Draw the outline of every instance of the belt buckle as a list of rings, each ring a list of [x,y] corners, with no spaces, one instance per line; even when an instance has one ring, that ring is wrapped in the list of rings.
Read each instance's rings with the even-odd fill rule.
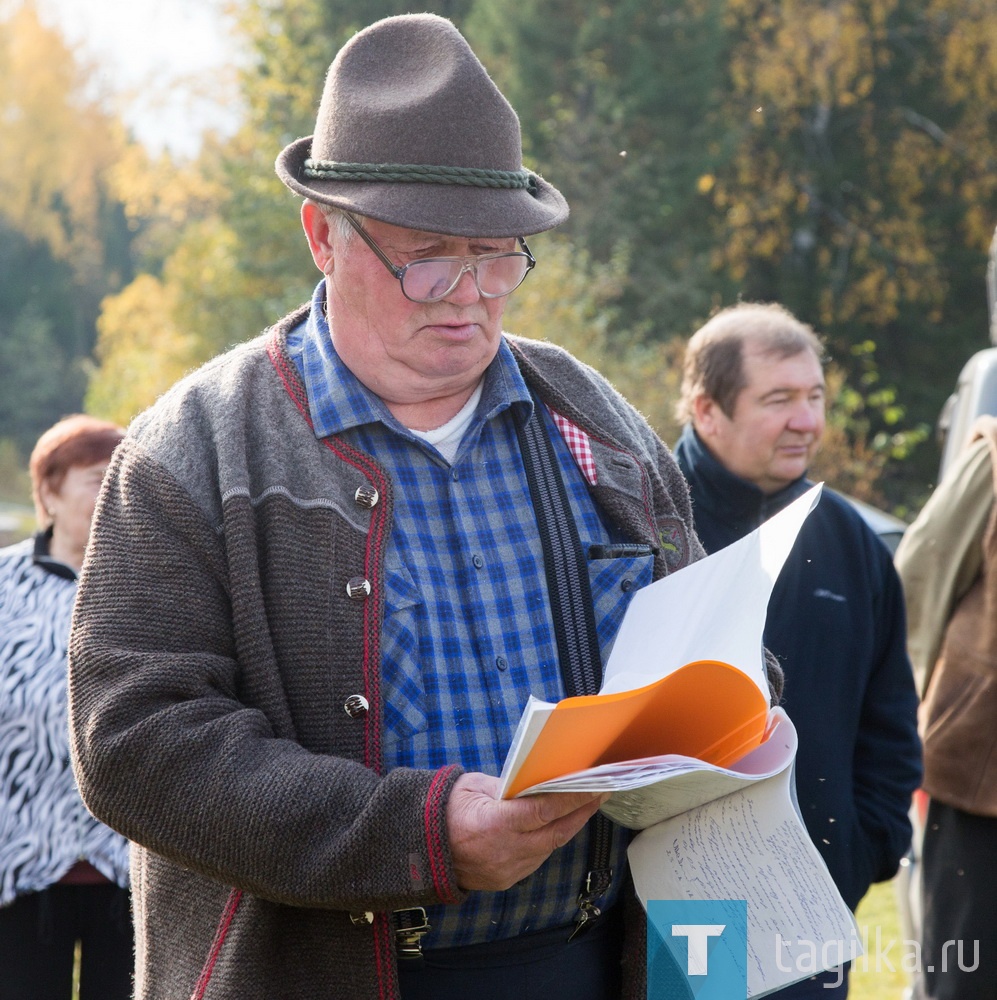
[[[394,911],[397,925],[395,932],[398,958],[407,960],[422,958],[421,938],[431,929],[427,916],[425,908],[420,906],[403,909]]]

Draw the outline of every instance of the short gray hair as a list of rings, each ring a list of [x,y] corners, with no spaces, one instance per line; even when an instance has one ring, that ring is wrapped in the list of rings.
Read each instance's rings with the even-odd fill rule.
[[[354,229],[346,217],[346,212],[340,208],[319,202],[313,199],[307,199],[311,204],[315,205],[322,214],[330,228],[344,243],[348,243],[356,234]]]

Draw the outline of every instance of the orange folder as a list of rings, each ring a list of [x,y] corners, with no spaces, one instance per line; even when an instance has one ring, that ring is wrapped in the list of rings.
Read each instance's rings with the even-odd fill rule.
[[[541,782],[599,765],[667,754],[692,757],[725,768],[762,743],[768,712],[768,699],[750,677],[727,663],[706,660],[693,662],[644,687],[624,692],[566,698],[557,704],[508,790],[508,798]]]

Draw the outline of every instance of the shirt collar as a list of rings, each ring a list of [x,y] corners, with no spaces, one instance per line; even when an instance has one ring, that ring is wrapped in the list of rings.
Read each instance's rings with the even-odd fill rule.
[[[53,531],[50,525],[47,529],[34,535],[33,554],[32,560],[34,564],[45,571],[57,576],[74,581],[78,578],[75,569],[50,556],[50,547]]]
[[[339,356],[334,346],[325,314],[325,282],[320,280],[313,294],[309,312],[305,320],[288,335],[287,348],[300,373],[306,389],[310,414],[317,437],[321,438],[367,424],[379,422],[397,432],[406,432],[380,398],[360,382]],[[512,407],[523,410],[522,420],[528,418],[533,406],[529,390],[504,336],[496,356],[485,371],[482,396],[478,411],[480,421],[489,420],[505,409]]]

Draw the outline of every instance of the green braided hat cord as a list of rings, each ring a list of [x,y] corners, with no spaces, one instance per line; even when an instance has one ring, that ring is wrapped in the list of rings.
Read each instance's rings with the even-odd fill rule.
[[[377,164],[349,163],[312,159],[305,159],[304,176],[314,180],[330,180],[427,183],[495,188],[537,190],[537,176],[526,169],[514,171],[480,168],[407,164]]]

